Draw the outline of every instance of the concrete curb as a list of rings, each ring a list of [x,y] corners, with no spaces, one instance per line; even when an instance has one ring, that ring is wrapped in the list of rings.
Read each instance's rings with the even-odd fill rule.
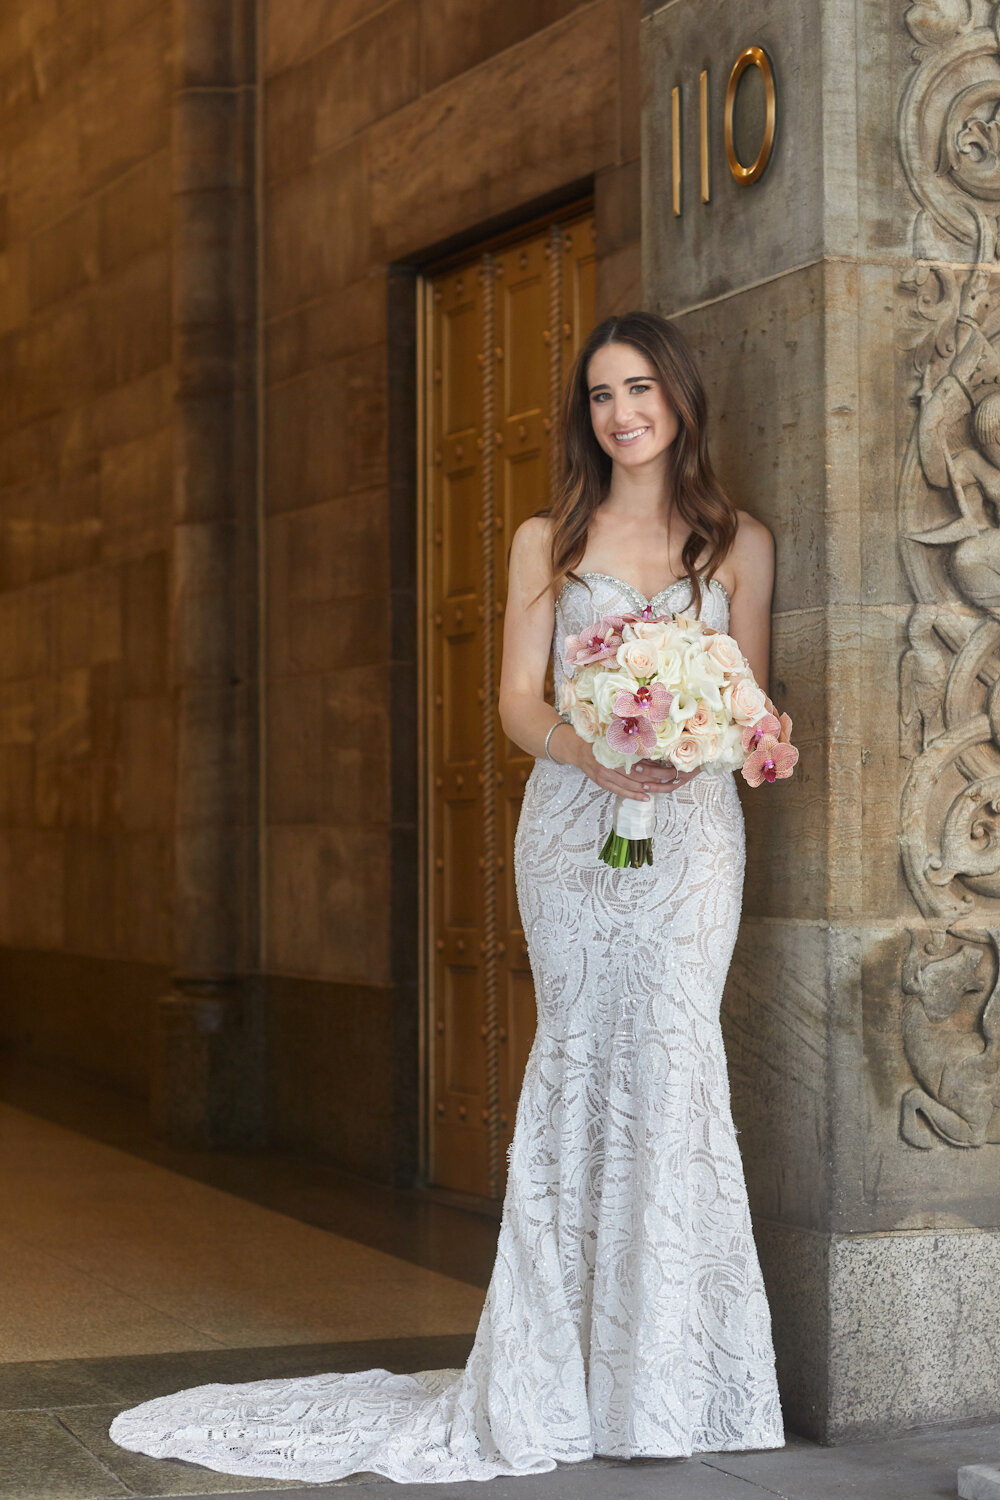
[[[991,1464],[961,1467],[958,1472],[958,1493],[961,1500],[1000,1500],[1000,1467]]]

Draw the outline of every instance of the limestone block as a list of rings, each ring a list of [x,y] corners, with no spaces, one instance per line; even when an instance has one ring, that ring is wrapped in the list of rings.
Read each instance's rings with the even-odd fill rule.
[[[171,261],[169,250],[164,248],[134,261],[117,273],[102,280],[93,297],[91,322],[93,334],[83,346],[93,373],[94,384],[100,389],[130,382],[168,363],[171,357],[172,335],[170,312]]]
[[[602,0],[488,60],[473,72],[453,79],[369,130],[372,253],[388,261],[421,250],[454,233],[454,224],[485,222],[617,160],[618,12],[616,0]]]
[[[32,66],[36,76],[38,95],[43,98],[66,84],[98,53],[103,41],[100,15],[89,4],[64,11],[57,20],[39,29],[31,41]]]
[[[101,392],[88,407],[89,429],[87,435],[87,453],[119,444],[150,433],[169,424],[172,413],[172,373],[165,367],[159,367],[131,381]]]
[[[163,149],[168,143],[170,122],[167,55],[170,40],[169,15],[166,7],[158,7],[143,20],[113,41],[78,75],[80,191],[89,192],[115,178],[141,160]]]
[[[425,89],[432,89],[556,23],[580,8],[579,0],[505,0],[436,0],[432,24],[426,25]]]
[[[334,149],[367,126],[415,99],[420,91],[420,43],[419,10],[416,0],[398,0],[296,66],[285,70],[270,81],[266,93],[265,126],[265,171],[268,182],[289,176],[307,166],[316,157]],[[428,38],[440,33],[437,26],[428,29]]]
[[[826,298],[825,269],[814,266],[682,315],[677,322],[692,346],[708,390],[711,451],[719,477],[736,504],[766,523],[776,536],[777,570],[774,607],[777,612],[815,607],[824,599],[841,597],[827,571],[825,526],[821,499],[828,489],[824,447],[826,427],[824,356],[821,311]],[[665,284],[647,282],[653,304],[665,311],[672,295],[669,273]]]
[[[22,131],[9,147],[9,174],[6,213],[8,232],[12,240],[24,238],[75,208],[81,197],[80,129],[78,97],[75,89],[66,96],[58,95],[38,110],[32,131]]]
[[[173,837],[169,831],[148,829],[118,832],[115,838],[115,866],[114,907],[116,915],[114,944],[117,957],[168,965],[176,958],[172,924],[174,884],[173,879]]]
[[[338,827],[272,825],[268,841],[269,884],[268,945],[272,972],[308,975],[351,983],[388,984],[389,923],[388,882],[388,830],[368,822]]]
[[[598,173],[595,182],[595,244],[597,256],[602,257],[639,241],[641,237],[641,183],[639,162],[635,159],[622,166],[609,167]]]
[[[29,277],[29,293],[32,312],[82,289],[95,280],[99,273],[98,228],[99,220],[97,205],[89,203],[51,228],[41,230],[32,238]]]
[[[1000,1267],[1000,1232],[964,1231],[834,1237],[830,1245],[829,1441],[838,1441],[926,1424],[991,1418],[1000,1406],[1000,1370],[995,1353],[1000,1330],[1000,1308],[995,1293]]]
[[[267,697],[267,798],[269,821],[280,824],[306,824],[323,822],[332,770],[324,761],[324,681],[317,673],[270,678]]]
[[[294,672],[326,672],[332,662],[343,659],[369,666],[383,666],[390,658],[390,622],[384,594],[353,595],[349,600],[296,603],[285,593],[272,589],[273,606],[269,615],[268,650],[268,671],[274,674]]]
[[[122,609],[122,691],[130,695],[157,694],[165,691],[168,681],[168,583],[169,565],[167,551],[158,551],[124,562],[120,570]]]
[[[787,1430],[820,1439],[824,1434],[827,1414],[827,1371],[829,1328],[827,1305],[829,1277],[829,1236],[818,1232],[786,1227],[754,1214],[754,1233],[769,1303],[783,1419]]]
[[[34,751],[30,744],[0,744],[0,827],[29,827],[33,821],[34,799]]]
[[[30,313],[29,281],[31,264],[28,244],[22,241],[0,251],[0,337],[25,322]],[[0,233],[0,244],[3,237]]]
[[[174,797],[174,739],[173,704],[168,696],[125,699],[121,706],[120,787],[119,817],[122,825],[131,830],[152,829],[170,830]]]
[[[8,830],[5,840],[9,856],[10,881],[7,892],[7,931],[4,941],[13,946],[47,949],[64,947],[65,943],[64,922],[64,891],[65,873],[64,852],[65,832],[59,829],[31,828]]]
[[[385,348],[380,347],[342,357],[274,390],[269,403],[268,436],[267,507],[270,513],[312,505],[385,485],[387,477],[386,432]]]
[[[830,931],[824,924],[749,918],[743,921],[724,996],[723,1025],[731,1083],[733,1108],[754,1214],[818,1228],[827,1222],[829,1124],[826,1100],[830,1082],[827,1040],[827,987],[834,951]]]
[[[7,336],[0,351],[0,368],[17,372],[17,379],[5,380],[0,392],[0,430],[5,430],[49,416],[53,410],[69,408],[86,399],[93,387],[95,375],[94,358],[94,314],[90,302],[78,299],[54,307],[45,315]]]
[[[851,748],[796,740],[800,758],[790,779],[752,789],[739,782],[746,823],[748,850],[744,908],[748,915],[819,919],[827,915],[830,889],[828,815],[836,793],[831,784],[834,764],[848,768]],[[853,747],[853,759],[858,761],[858,747]]]
[[[372,1068],[371,1057],[391,1058],[393,1049],[393,991],[373,985],[330,984],[296,977],[270,976],[268,983],[268,1052],[272,1113],[277,1125],[277,1144],[322,1154],[363,1175],[387,1181],[391,1174],[392,1150],[391,1130],[395,1099],[392,1067]]]
[[[109,831],[70,829],[65,836],[65,907],[64,928],[66,945],[73,952],[113,956],[115,952],[115,910],[112,896],[115,886],[115,839]]]
[[[1000,1500],[1000,1467],[992,1464],[986,1465],[966,1465],[958,1470],[958,1494],[961,1500]]]
[[[618,160],[624,162],[638,161],[641,153],[642,119],[642,76],[640,58],[640,7],[631,0],[618,0],[620,37],[619,72],[619,123]]]
[[[292,600],[310,604],[389,590],[387,498],[384,490],[371,490],[360,496],[346,496],[290,512],[274,519],[285,535],[280,555],[285,567],[283,577]]]
[[[596,314],[598,319],[626,312],[642,306],[641,248],[637,241],[599,259],[596,270]]]
[[[4,682],[0,700],[0,747],[18,746],[30,749],[34,746],[36,734],[36,684],[31,678]]]
[[[66,671],[100,661],[120,659],[122,653],[120,580],[118,574],[97,567],[63,577],[51,592],[51,619],[53,666],[56,671]]]
[[[371,16],[371,0],[284,0],[281,6],[265,7],[263,39],[265,71],[269,77],[313,54]]]
[[[376,271],[316,302],[274,319],[267,325],[265,354],[266,378],[269,385],[277,384],[342,355],[387,342],[387,290],[384,276]]]
[[[170,237],[170,205],[168,152],[160,151],[148,158],[102,193],[98,199],[100,264],[103,271],[113,271],[165,244]]]
[[[360,819],[388,822],[390,814],[389,754],[392,732],[388,702],[396,702],[395,696],[371,694],[371,670],[365,666],[349,665],[328,674],[323,683],[323,784],[326,792],[327,820],[338,825]]]
[[[170,428],[161,428],[145,436],[102,449],[99,461],[99,487],[102,555],[107,563],[139,558],[167,550],[170,546],[173,467],[173,436]]]
[[[316,160],[292,177],[277,180],[268,187],[264,227],[267,282],[265,289],[266,315],[270,318],[328,294],[358,280],[367,269],[371,254],[369,219],[371,210],[369,174],[369,133]]]
[[[162,4],[162,0],[95,0],[102,18],[102,34],[107,42],[113,40],[132,27],[137,21]]]

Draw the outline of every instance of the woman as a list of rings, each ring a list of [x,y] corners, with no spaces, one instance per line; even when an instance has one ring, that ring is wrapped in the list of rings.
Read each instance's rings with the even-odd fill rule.
[[[600,324],[574,366],[565,404],[566,480],[551,512],[520,527],[512,546],[500,702],[504,730],[537,761],[526,790],[515,848],[518,895],[540,1016],[519,1102],[497,1259],[467,1368],[395,1377],[383,1371],[204,1387],[147,1403],[116,1418],[110,1435],[125,1447],[237,1474],[321,1482],[368,1470],[401,1481],[452,1481],[541,1471],[594,1456],[665,1456],[782,1445],[783,1440],[768,1319],[729,1104],[718,1009],[739,921],[744,852],[742,816],[732,776],[677,775],[664,766],[641,761],[629,776],[606,768],[544,698],[550,649],[559,687],[562,642],[605,612],[694,608],[715,628],[733,630],[761,685],[766,685],[774,546],[766,528],[733,508],[712,475],[707,453],[703,387],[681,335],[661,318],[637,312]],[[597,859],[615,795],[646,799],[658,794],[654,866],[613,871]]]

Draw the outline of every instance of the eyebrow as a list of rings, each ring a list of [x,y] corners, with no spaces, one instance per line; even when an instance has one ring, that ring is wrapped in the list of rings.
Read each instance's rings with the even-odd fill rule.
[[[630,385],[634,383],[650,383],[655,381],[657,377],[653,375],[642,375],[635,377],[631,377],[622,382],[626,385]],[[611,389],[609,383],[601,383],[590,388],[588,393],[592,394],[598,390]]]

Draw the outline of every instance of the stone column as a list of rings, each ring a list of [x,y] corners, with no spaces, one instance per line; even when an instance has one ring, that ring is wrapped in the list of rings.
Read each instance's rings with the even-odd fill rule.
[[[716,462],[735,501],[770,524],[778,541],[771,693],[792,713],[802,760],[794,780],[745,795],[750,850],[743,927],[724,1009],[734,1100],[774,1322],[785,1413],[790,1427],[828,1442],[924,1424],[992,1416],[1000,1411],[1000,994],[1000,752],[1000,346],[997,216],[1000,200],[1000,72],[994,0],[667,0],[644,12],[644,271],[646,303],[675,318],[694,346],[709,384]],[[724,141],[725,93],[733,62],[754,44],[772,64],[777,103],[773,154],[756,180],[736,180]],[[764,137],[765,80],[755,61],[737,86],[732,143],[737,171],[752,164]],[[706,69],[708,202],[702,201],[700,79]],[[681,137],[676,208],[673,190],[674,88]]]
[[[257,895],[257,639],[255,350],[254,7],[252,0],[174,0],[173,198],[173,351],[175,375],[174,525],[171,653],[177,737],[175,824],[174,976],[158,1009],[154,1053],[153,1114],[157,1128],[174,1140],[210,1145],[229,1139],[258,1139],[263,1127]]]

